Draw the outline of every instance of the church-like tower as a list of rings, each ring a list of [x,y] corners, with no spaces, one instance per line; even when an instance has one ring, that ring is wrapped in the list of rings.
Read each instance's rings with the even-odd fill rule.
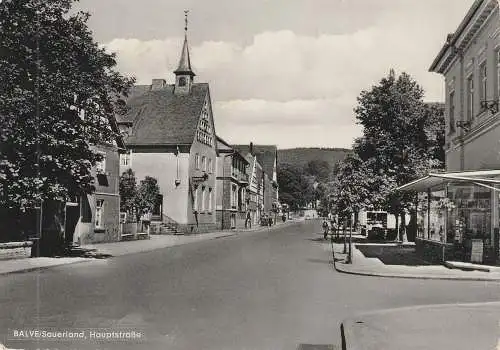
[[[185,33],[184,41],[180,58],[178,68],[173,72],[176,76],[174,94],[190,94],[194,79],[195,74],[191,67],[190,57],[187,37],[188,21],[187,14],[188,16],[188,12],[186,9],[185,14],[185,25],[184,29]]]

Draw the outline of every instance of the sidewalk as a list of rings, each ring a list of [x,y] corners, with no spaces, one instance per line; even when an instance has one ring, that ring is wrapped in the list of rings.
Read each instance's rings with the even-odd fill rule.
[[[301,221],[299,220],[291,220],[284,223],[278,223],[270,227],[256,226],[250,229],[244,229],[213,232],[204,234],[184,235],[150,235],[151,239],[145,240],[122,241],[118,242],[83,245],[82,248],[89,249],[96,249],[100,255],[122,256],[124,255],[144,252],[196,242],[228,237],[243,233],[263,231],[271,231]],[[54,258],[48,257],[30,258],[23,258],[0,261],[0,275],[21,272],[26,272],[44,269],[57,266],[96,260],[92,258],[68,257]]]
[[[452,264],[448,264],[449,268],[443,265],[415,264],[413,261],[411,265],[394,265],[384,264],[380,259],[371,257],[365,257],[361,251],[357,249],[355,244],[352,245],[352,264],[346,264],[347,254],[343,254],[343,244],[335,243],[333,245],[335,260],[334,264],[337,271],[343,273],[356,275],[386,277],[401,278],[426,279],[454,280],[477,281],[500,281],[500,268],[494,268],[484,269],[481,271],[472,270],[472,268],[466,269],[455,268]],[[331,245],[329,247],[331,253]]]

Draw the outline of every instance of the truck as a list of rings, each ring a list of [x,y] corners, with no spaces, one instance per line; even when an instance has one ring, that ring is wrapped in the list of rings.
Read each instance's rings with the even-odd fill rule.
[[[359,224],[361,228],[361,234],[366,235],[369,237],[383,235],[383,237],[376,237],[383,239],[387,237],[387,231],[392,229],[396,229],[396,220],[395,216],[385,211],[377,210],[361,210],[358,215],[359,220]]]

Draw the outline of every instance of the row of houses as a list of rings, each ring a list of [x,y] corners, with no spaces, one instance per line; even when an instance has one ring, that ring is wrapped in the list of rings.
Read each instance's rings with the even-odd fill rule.
[[[270,145],[230,145],[216,131],[209,84],[195,82],[195,76],[191,64],[187,35],[185,36],[178,67],[175,71],[175,84],[167,84],[165,79],[153,79],[150,85],[134,85],[126,99],[127,105],[125,114],[115,116],[122,138],[113,146],[99,148],[105,159],[96,165],[95,176],[100,179],[96,185],[95,193],[84,198],[70,209],[66,208],[75,223],[73,233],[67,235],[67,240],[77,243],[112,241],[120,240],[123,226],[119,222],[120,195],[118,187],[119,175],[131,168],[138,180],[149,176],[157,179],[160,190],[156,205],[151,215],[151,228],[155,231],[173,231],[181,233],[195,233],[238,228],[249,224],[258,225],[263,216],[276,213],[279,207],[277,173],[277,147]]]

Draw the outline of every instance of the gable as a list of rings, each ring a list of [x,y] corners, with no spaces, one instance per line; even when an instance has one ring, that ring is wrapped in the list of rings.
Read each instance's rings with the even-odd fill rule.
[[[217,139],[215,135],[213,116],[212,111],[209,92],[207,93],[201,109],[197,127],[196,136],[196,140],[210,147],[214,148]]]
[[[255,157],[252,157],[252,170],[250,180],[250,187],[255,193],[258,189],[258,184],[257,173]]]

